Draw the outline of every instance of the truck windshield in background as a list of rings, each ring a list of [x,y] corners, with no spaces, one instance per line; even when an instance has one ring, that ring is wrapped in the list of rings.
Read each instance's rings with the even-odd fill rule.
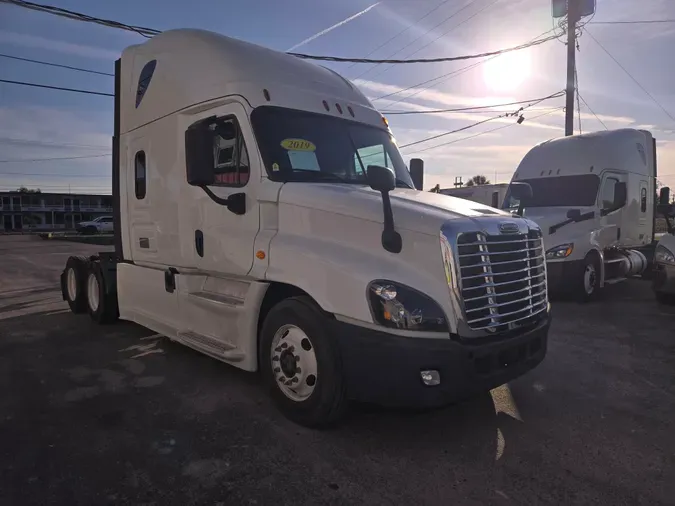
[[[600,184],[600,178],[594,174],[584,174],[582,175],[546,177],[513,181],[527,183],[532,187],[532,198],[525,202],[525,208],[550,207],[562,207],[573,208],[595,206],[598,189]],[[502,208],[507,209],[517,209],[520,201],[511,195],[511,190],[509,186]]]
[[[354,184],[366,184],[365,169],[370,165],[384,166],[393,170],[397,180],[397,186],[414,188],[410,175],[392,136],[386,130],[345,119],[273,106],[263,106],[255,109],[252,114],[252,124],[269,178],[278,181],[325,181],[329,180]]]

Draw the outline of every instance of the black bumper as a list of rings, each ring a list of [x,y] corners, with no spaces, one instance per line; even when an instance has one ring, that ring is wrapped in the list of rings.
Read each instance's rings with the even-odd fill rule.
[[[550,316],[535,327],[516,337],[482,344],[469,344],[448,338],[437,339],[400,337],[339,322],[335,323],[337,340],[341,351],[349,398],[356,401],[371,402],[390,407],[433,407],[445,405],[477,393],[488,391],[526,373],[540,363],[545,358],[550,320]],[[421,370],[437,370],[440,374],[440,385],[428,386],[423,383],[420,374]]]
[[[547,287],[550,294],[557,295],[565,295],[570,293],[583,277],[583,273],[585,268],[584,260],[574,260],[576,261],[553,262],[547,262]]]

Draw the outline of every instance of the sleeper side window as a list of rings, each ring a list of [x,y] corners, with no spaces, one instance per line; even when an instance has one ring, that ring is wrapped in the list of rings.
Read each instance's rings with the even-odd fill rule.
[[[135,194],[136,198],[140,200],[145,198],[146,192],[146,156],[144,151],[138,151],[135,156]]]
[[[215,180],[214,186],[242,187],[248,183],[250,173],[250,164],[247,150],[241,130],[236,119],[232,117],[225,120],[216,127],[215,131],[214,146],[214,154],[215,166],[214,168]]]

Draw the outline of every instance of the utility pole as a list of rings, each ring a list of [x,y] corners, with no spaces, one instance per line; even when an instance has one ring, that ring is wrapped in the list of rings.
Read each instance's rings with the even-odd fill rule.
[[[575,87],[576,49],[576,27],[580,17],[580,9],[579,0],[567,0],[567,14],[568,18],[567,29],[567,76],[566,91],[565,124],[565,136],[573,135],[574,123]]]

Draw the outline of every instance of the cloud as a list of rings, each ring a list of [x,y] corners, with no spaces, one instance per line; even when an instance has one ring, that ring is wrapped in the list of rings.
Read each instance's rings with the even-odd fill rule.
[[[43,49],[58,52],[94,59],[114,60],[120,57],[120,51],[115,51],[88,45],[82,45],[31,35],[0,30],[0,43]]]
[[[371,5],[365,9],[335,24],[311,36],[297,44],[288,49],[287,51],[292,51],[334,30],[335,29],[340,27],[365,14],[372,9],[377,6],[380,2]]]

